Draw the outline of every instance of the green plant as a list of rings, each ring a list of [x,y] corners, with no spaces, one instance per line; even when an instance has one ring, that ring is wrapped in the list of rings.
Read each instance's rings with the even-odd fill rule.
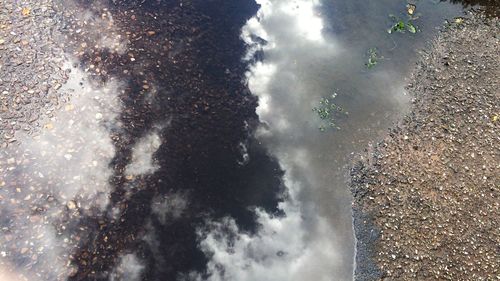
[[[410,16],[408,21],[405,22],[405,21],[391,14],[391,15],[388,16],[392,19],[393,23],[392,26],[388,29],[388,33],[392,34],[392,33],[396,32],[405,33],[403,32],[408,31],[411,33],[417,33],[419,30],[417,26],[412,22],[413,18]]]
[[[318,107],[315,107],[311,110],[316,113],[321,120],[322,120],[323,124],[319,126],[319,131],[325,131],[328,129],[326,128],[340,129],[336,123],[336,117],[338,117],[338,114],[348,114],[348,112],[344,111],[342,107],[333,102],[338,93],[334,93],[329,97],[325,97],[320,100]]]
[[[420,13],[415,13],[417,6],[413,4],[408,3],[406,6],[406,15],[408,18],[406,21],[397,17],[396,16],[391,14],[389,16],[393,22],[392,26],[386,31],[390,33],[398,32],[405,33],[403,32],[407,31],[411,33],[417,33],[418,31],[418,27],[412,22],[415,20],[419,18],[420,17]]]
[[[377,48],[370,48],[367,53],[368,53],[368,59],[366,63],[365,64],[368,69],[370,69],[377,65],[379,60],[383,59],[383,57],[379,56]]]

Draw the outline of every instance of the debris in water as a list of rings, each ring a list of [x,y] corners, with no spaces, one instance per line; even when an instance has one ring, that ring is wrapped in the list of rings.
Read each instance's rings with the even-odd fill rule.
[[[412,4],[408,4],[407,7],[407,11],[409,15],[413,15],[416,9],[416,5]]]

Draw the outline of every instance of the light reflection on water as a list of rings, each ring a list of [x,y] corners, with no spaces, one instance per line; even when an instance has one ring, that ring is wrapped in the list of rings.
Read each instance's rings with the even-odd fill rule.
[[[213,273],[212,280],[347,280],[352,278],[354,242],[351,224],[350,196],[345,183],[345,171],[352,151],[359,151],[378,136],[395,120],[405,112],[409,99],[404,93],[404,79],[416,58],[416,49],[422,47],[427,40],[436,33],[435,29],[444,19],[460,14],[461,8],[447,4],[434,4],[430,1],[419,1],[417,11],[422,12],[422,18],[416,22],[423,33],[387,35],[389,24],[388,13],[404,16],[406,1],[309,1],[261,0],[262,7],[258,17],[251,19],[243,30],[243,39],[250,43],[251,34],[267,40],[267,45],[254,44],[250,49],[256,51],[262,49],[265,59],[252,65],[248,74],[248,81],[251,91],[261,99],[258,114],[263,124],[257,133],[257,137],[279,161],[285,173],[284,181],[291,196],[280,205],[287,217],[274,217],[261,210],[256,211],[263,229],[255,236],[241,233],[235,241],[230,232],[240,232],[235,223],[229,218],[219,222],[211,222],[212,231],[200,245],[206,253],[213,253],[207,268]],[[330,96],[334,91],[339,94],[334,100],[350,113],[337,121],[341,129],[322,132],[317,128],[323,124],[312,110],[323,97]],[[156,167],[151,154],[158,146],[159,136],[154,132],[139,143],[135,152],[145,157],[131,157],[138,160],[137,165],[128,166],[127,174],[131,176],[152,172]],[[155,198],[153,211],[165,220],[168,215],[180,218],[187,205],[183,192],[174,197]],[[119,279],[122,274],[138,277],[143,268],[139,259],[133,255],[124,255],[110,277]],[[375,46],[384,57],[374,69],[368,70],[364,67],[366,50]],[[79,168],[78,158],[68,155],[60,155],[64,163],[53,167]],[[83,129],[68,132],[61,131],[66,137],[88,135]],[[109,155],[102,162],[99,171],[94,173],[107,178],[103,173],[107,166]],[[224,268],[225,276],[217,275],[221,264]],[[106,132],[98,139],[110,141]],[[91,119],[101,116],[91,110]],[[72,208],[64,201],[60,208]],[[61,142],[65,138],[55,138],[54,143]],[[76,164],[72,166],[66,163],[72,159]],[[60,267],[65,269],[66,263],[61,263]],[[65,249],[67,255],[73,249]],[[65,130],[71,126],[60,126]],[[100,131],[90,127],[94,133]],[[136,269],[132,273],[125,269]],[[262,183],[263,174],[259,174]]]
[[[247,75],[250,91],[259,97],[258,116],[263,123],[256,137],[266,145],[285,171],[285,182],[291,197],[281,205],[288,218],[277,221],[260,214],[264,234],[274,230],[271,241],[242,236],[246,242],[239,242],[235,248],[245,252],[222,258],[215,254],[211,263],[225,266],[226,275],[238,280],[352,280],[355,241],[352,228],[351,197],[346,184],[346,170],[353,152],[359,152],[371,142],[382,136],[386,129],[407,111],[410,98],[404,91],[405,80],[418,56],[417,52],[435,35],[445,19],[462,15],[461,6],[429,1],[419,1],[416,8],[421,17],[414,21],[421,33],[387,34],[390,23],[389,14],[406,19],[406,1],[308,1],[260,0],[260,12],[243,27],[242,37],[249,45],[249,56],[258,51],[264,60],[252,63]],[[322,122],[312,110],[322,98],[331,96],[335,91],[338,95],[334,100],[350,114],[337,120],[340,130],[328,129],[323,132],[318,129]],[[272,244],[282,240],[295,242],[282,249],[287,254],[266,262],[254,258],[268,251],[271,256],[276,249]],[[376,48],[382,57],[374,68],[369,70],[365,67],[366,53],[371,48]],[[217,253],[224,250],[219,243],[205,243],[207,247]],[[276,223],[289,224],[276,230]],[[269,248],[255,246],[268,243]],[[290,232],[295,233],[295,239],[290,239]],[[261,44],[263,38],[267,43]]]

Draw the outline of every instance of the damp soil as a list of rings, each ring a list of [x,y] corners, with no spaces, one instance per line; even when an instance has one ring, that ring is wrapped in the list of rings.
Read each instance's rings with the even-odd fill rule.
[[[419,61],[407,87],[413,98],[410,112],[399,125],[393,128],[383,140],[370,148],[351,171],[351,187],[354,197],[354,223],[357,240],[356,280],[493,280],[500,275],[498,245],[500,241],[500,222],[498,165],[500,158],[498,147],[500,98],[498,90],[499,64],[499,18],[487,19],[482,15],[472,14],[463,24],[452,25],[442,31]]]

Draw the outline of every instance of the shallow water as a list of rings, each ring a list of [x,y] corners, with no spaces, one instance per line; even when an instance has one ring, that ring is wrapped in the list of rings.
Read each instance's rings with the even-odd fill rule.
[[[296,252],[289,261],[288,270],[292,273],[287,280],[303,280],[308,277],[317,280],[347,280],[352,278],[354,251],[354,244],[350,205],[351,196],[347,187],[347,170],[353,153],[361,152],[371,141],[375,141],[407,110],[410,98],[405,92],[406,77],[418,57],[418,52],[436,33],[445,20],[462,14],[461,6],[444,3],[417,2],[417,11],[422,16],[414,21],[421,31],[417,33],[388,34],[387,30],[391,25],[390,14],[406,19],[406,3],[395,1],[325,1],[316,3],[309,1],[263,1],[258,20],[250,21],[245,32],[252,33],[267,41],[259,54],[263,59],[253,65],[248,75],[250,90],[260,98],[257,112],[261,121],[265,123],[257,132],[257,136],[277,158],[284,171],[288,189],[292,196],[284,205],[300,205],[300,211],[289,211],[289,215],[301,217],[301,223],[296,226],[296,233],[305,233],[301,244],[289,249]],[[333,93],[337,93],[333,101],[350,114],[338,114],[335,123],[341,129],[331,128],[311,110],[324,98],[330,97]],[[367,53],[370,48],[377,48],[379,55],[383,57],[371,70],[366,67]],[[243,278],[243,280],[256,280],[279,270],[270,265],[267,271],[258,278]],[[312,252],[300,254],[300,246]],[[235,271],[234,276],[245,276],[241,272]]]
[[[40,264],[34,266],[28,254],[15,252],[19,241],[4,243],[0,251],[22,272],[29,276],[42,268],[41,280],[52,280],[56,274],[64,280],[165,280],[351,280],[353,271],[354,247],[350,194],[346,183],[349,164],[353,156],[385,133],[386,129],[406,112],[411,98],[404,91],[405,80],[418,57],[418,50],[423,48],[447,19],[462,15],[463,6],[446,2],[416,1],[416,12],[422,15],[414,21],[420,32],[387,34],[391,24],[389,13],[406,20],[406,1],[311,1],[259,0],[260,8],[252,1],[173,1],[82,1],[64,2],[65,8],[76,11],[72,21],[87,22],[92,26],[65,26],[69,56],[75,56],[82,71],[73,70],[72,75],[85,83],[72,85],[76,92],[87,93],[80,99],[76,94],[70,101],[71,107],[61,107],[51,128],[45,128],[40,139],[21,138],[26,143],[19,149],[32,150],[42,143],[58,153],[3,152],[0,160],[15,158],[4,167],[24,180],[8,180],[0,195],[10,196],[18,185],[50,188],[45,193],[64,191],[48,210],[64,214],[64,231],[56,232],[44,224],[36,224],[36,230],[50,237],[50,245],[41,245],[38,255],[48,257],[55,249],[63,257],[50,273]],[[330,128],[312,109],[335,93],[331,100],[348,112],[334,115],[336,128]],[[31,222],[20,216],[5,223],[13,231],[25,231]],[[377,48],[380,59],[371,70],[365,66],[370,48]],[[79,185],[67,181],[83,165],[90,165],[89,172],[78,176]],[[79,158],[63,151],[72,146],[85,147]],[[0,206],[2,216],[14,210],[10,203]],[[48,179],[32,179],[33,171],[50,175]],[[99,105],[80,111],[89,101],[99,100]],[[15,212],[23,214],[31,212],[27,204]],[[59,228],[60,219],[48,219],[51,225]],[[79,237],[75,247],[66,245],[75,237]],[[44,197],[37,197],[36,205],[46,203]],[[55,171],[67,171],[65,176],[54,176]],[[63,125],[77,117],[79,122]],[[27,198],[24,191],[16,197]],[[47,209],[39,215],[45,218]]]

